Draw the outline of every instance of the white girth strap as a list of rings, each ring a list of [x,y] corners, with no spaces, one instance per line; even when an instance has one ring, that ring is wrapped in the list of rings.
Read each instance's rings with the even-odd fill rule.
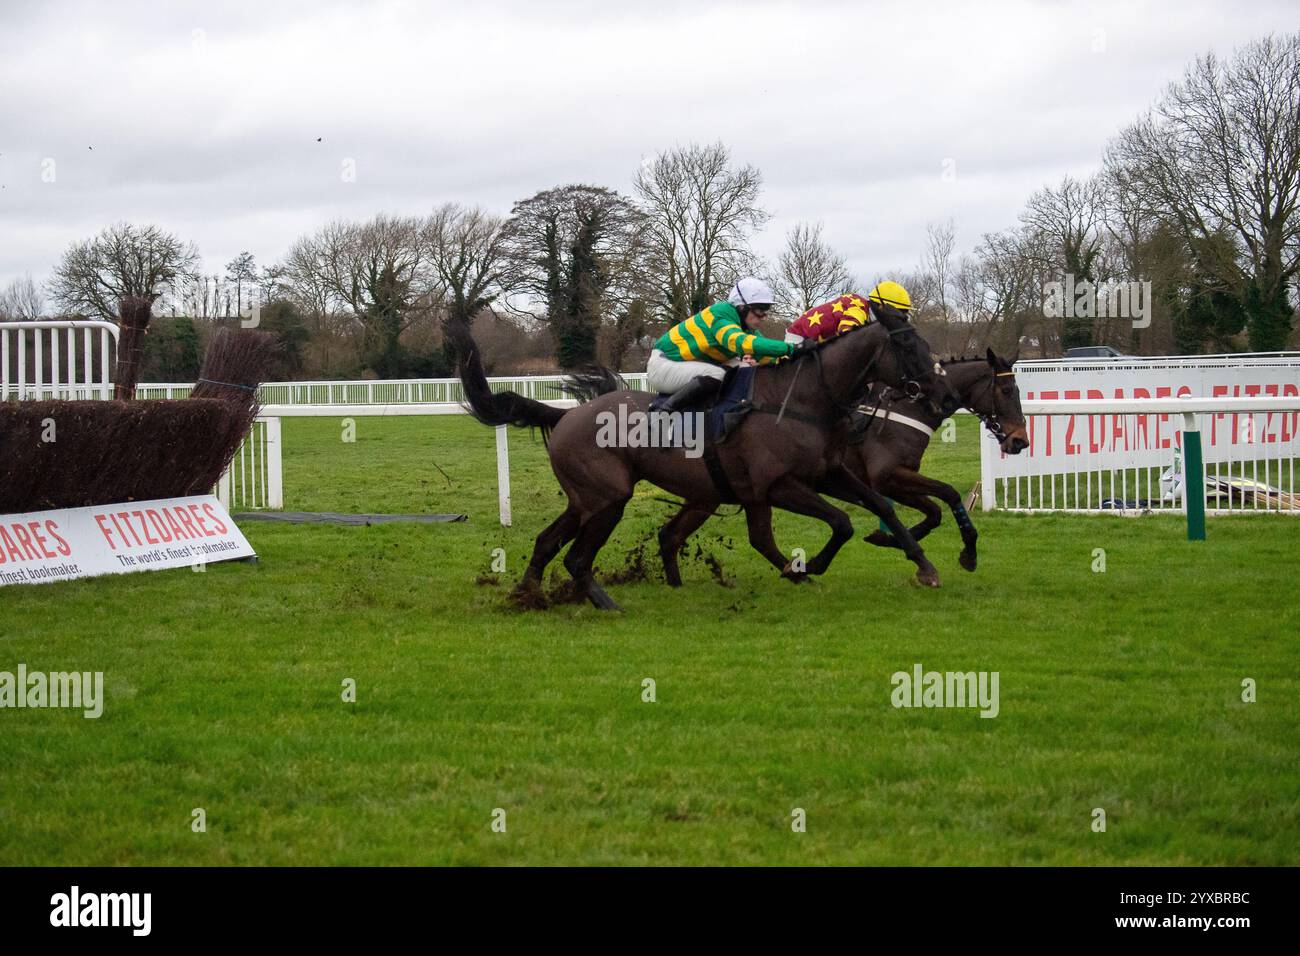
[[[902,415],[897,412],[880,408],[871,408],[867,406],[859,406],[858,410],[884,420],[897,422],[909,426],[929,436],[933,434],[934,429],[917,420]]]

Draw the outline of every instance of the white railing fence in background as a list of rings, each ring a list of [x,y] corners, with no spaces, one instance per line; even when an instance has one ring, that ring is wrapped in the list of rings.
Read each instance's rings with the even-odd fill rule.
[[[1186,434],[1195,434],[1204,465],[1196,476],[1203,487],[1205,507],[1210,513],[1263,512],[1300,513],[1293,473],[1300,448],[1300,353],[1100,359],[1019,361],[1014,369],[1027,419],[1030,447],[1018,456],[1004,456],[987,436],[981,446],[982,507],[1027,511],[1071,511],[1121,513],[1186,510]]]
[[[257,395],[264,405],[342,405],[459,404],[464,398],[462,386],[457,378],[439,379],[330,381],[263,383]],[[489,386],[495,392],[510,390],[539,401],[556,401],[568,398],[561,389],[566,377],[562,375],[536,375],[538,376],[489,377]],[[144,383],[137,386],[137,397],[156,399],[185,398],[194,386],[189,383]],[[645,372],[621,373],[630,388],[645,389]]]
[[[112,396],[111,371],[115,366],[119,329],[115,323],[104,321],[54,320],[0,322],[0,400],[108,399]]]
[[[219,480],[216,493],[218,498],[227,509],[238,508],[242,510],[278,509],[284,508],[281,442],[281,419],[277,417],[259,417],[235,455],[229,467]]]
[[[1295,483],[1296,460],[1300,455],[1300,356],[1282,354],[1275,356],[1219,356],[1098,362],[1023,362],[1016,365],[1032,446],[1019,456],[1004,456],[987,432],[981,439],[981,504],[987,510],[1111,512],[1188,512],[1188,481],[1184,435],[1196,432],[1205,459],[1199,482],[1210,513],[1265,512],[1300,513],[1300,492]],[[458,379],[268,382],[258,390],[263,412],[216,490],[231,509],[283,508],[282,417],[347,417],[463,414],[463,392]],[[110,372],[115,363],[117,326],[105,321],[0,322],[0,398],[112,398]],[[562,391],[565,375],[491,377],[492,391],[511,390],[558,407],[574,404]],[[501,522],[510,524],[508,441],[503,427],[496,434]],[[145,383],[136,388],[140,399],[179,399],[190,395],[191,383]],[[645,373],[623,373],[630,388],[645,388]]]
[[[1190,495],[1203,498],[1207,513],[1274,512],[1300,515],[1300,488],[1296,484],[1296,459],[1300,457],[1300,396],[1277,397],[1022,401],[1031,437],[1031,448],[1017,456],[1003,455],[995,439],[984,432],[981,445],[981,503],[984,510],[1138,513],[1161,512],[1187,513]],[[1188,474],[1188,459],[1202,458],[1199,481]],[[1199,436],[1197,453],[1189,456],[1186,437],[1193,432]]]
[[[250,469],[260,467],[265,470],[262,475],[250,474],[246,481],[230,482],[220,500],[230,508],[281,508],[284,500],[281,431],[280,419],[287,417],[325,417],[336,418],[455,415],[467,414],[465,408],[458,403],[389,404],[387,405],[271,405],[262,407],[259,422],[267,423],[268,438],[260,450],[260,455],[249,456]],[[509,473],[508,426],[500,426],[495,429],[500,523],[505,526],[511,525]],[[265,501],[278,503],[259,505],[256,494],[246,493],[245,489],[262,488]],[[577,404],[572,398],[546,402],[557,407],[571,407]],[[237,460],[242,466],[243,459],[237,456]]]

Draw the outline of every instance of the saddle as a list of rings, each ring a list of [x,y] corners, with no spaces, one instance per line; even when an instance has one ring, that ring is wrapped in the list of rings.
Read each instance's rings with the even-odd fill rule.
[[[705,413],[705,444],[721,444],[731,434],[748,413],[753,410],[752,399],[756,367],[743,365],[728,368],[720,388],[713,399],[689,403],[680,412]]]
[[[739,500],[719,460],[717,449],[754,408],[752,399],[756,367],[743,365],[729,368],[713,400],[690,403],[678,411],[688,414],[704,414],[703,460],[723,502],[734,503]],[[673,434],[671,440],[674,447],[680,447],[684,435]]]

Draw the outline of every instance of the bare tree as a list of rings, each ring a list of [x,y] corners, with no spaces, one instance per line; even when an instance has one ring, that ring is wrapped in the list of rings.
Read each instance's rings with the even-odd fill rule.
[[[223,316],[222,303],[223,299],[229,300],[221,275],[205,275],[197,271],[177,276],[168,286],[165,300],[170,307],[172,315],[185,315],[196,319],[211,320]]]
[[[1102,192],[1097,180],[1081,181],[1067,175],[1057,187],[1044,187],[1032,195],[1021,217],[1023,223],[1039,233],[1047,241],[1042,248],[1053,257],[1043,265],[1073,274],[1078,281],[1094,279],[1094,265],[1101,246],[1099,227],[1102,217]]]
[[[951,220],[943,224],[927,223],[927,236],[921,267],[930,279],[930,288],[919,306],[923,308],[928,306],[934,316],[946,326],[953,318],[953,308],[950,302],[950,290],[953,279],[953,258],[955,247],[955,234],[953,224]],[[914,301],[914,309],[919,305]]]
[[[300,238],[293,244],[280,267],[281,273],[279,277],[290,299],[308,315],[320,322],[336,306],[336,299],[332,292],[331,274],[323,234],[319,233]]]
[[[198,252],[192,243],[186,243],[152,225],[142,227],[123,222],[108,227],[95,238],[71,245],[56,268],[50,284],[51,296],[58,305],[69,312],[113,319],[123,298],[141,297],[154,301],[177,279],[192,272],[198,262]]]
[[[12,281],[0,294],[0,321],[34,321],[42,315],[44,308],[44,299],[38,286],[28,274]]]
[[[421,225],[420,235],[432,268],[441,284],[450,320],[468,324],[478,312],[491,306],[499,296],[513,289],[516,279],[513,273],[505,220],[478,208],[448,203],[436,209]]]
[[[656,278],[656,305],[663,318],[675,321],[703,308],[754,261],[748,242],[752,233],[766,224],[769,215],[757,205],[762,181],[760,172],[753,166],[733,167],[728,149],[719,143],[709,146],[691,145],[664,152],[642,165],[635,177],[635,190],[649,219],[646,234],[652,271]]]
[[[1147,212],[1176,230],[1199,260],[1198,267],[1235,293],[1246,314],[1251,347],[1265,351],[1284,347],[1290,329],[1292,312],[1287,290],[1300,269],[1300,89],[1300,32],[1279,37],[1270,35],[1245,46],[1226,64],[1210,53],[1198,59],[1147,114],[1123,131],[1108,149],[1107,165],[1124,173],[1147,199]],[[1226,232],[1234,241],[1221,241]]]
[[[835,252],[824,240],[822,223],[798,223],[787,234],[786,247],[778,259],[777,268],[779,287],[788,309],[797,315],[820,303],[851,291],[853,278],[843,257]]]
[[[1079,180],[1067,175],[1058,186],[1043,188],[1031,196],[1020,221],[1035,234],[1035,241],[1024,247],[1037,250],[1043,258],[1037,263],[1043,274],[1058,282],[1068,275],[1073,276],[1075,283],[1097,283],[1099,260],[1103,246],[1100,226],[1103,215],[1103,189],[1099,179]],[[1092,315],[1080,315],[1070,308],[1059,318],[1061,347],[1065,349],[1093,344],[1096,335]]]
[[[262,302],[268,304],[286,294],[286,281],[285,268],[283,264],[276,264],[268,266],[264,266],[257,278],[257,288]]]
[[[318,328],[339,309],[347,311],[364,332],[364,354],[366,362],[383,377],[405,375],[407,362],[400,338],[436,294],[436,277],[428,262],[417,219],[380,214],[363,223],[335,221],[295,243],[284,263],[284,279],[293,296],[316,321]]]
[[[226,265],[226,279],[235,284],[236,298],[236,314],[242,314],[242,291],[245,284],[253,284],[257,278],[257,270],[253,254],[244,250]]]

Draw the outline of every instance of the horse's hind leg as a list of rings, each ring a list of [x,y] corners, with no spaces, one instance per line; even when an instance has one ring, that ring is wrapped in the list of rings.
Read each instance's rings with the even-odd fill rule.
[[[573,544],[563,561],[574,580],[575,592],[586,596],[594,606],[602,610],[622,610],[594,580],[593,564],[597,554],[621,519],[629,497],[606,506],[591,516],[580,526]]]
[[[744,507],[750,544],[789,580],[795,583],[802,583],[807,580],[806,572],[793,570],[793,562],[787,559],[775,541],[772,529],[772,510],[769,504],[757,504]]]
[[[893,501],[896,507],[901,506],[917,510],[923,514],[923,520],[910,527],[909,532],[918,542],[941,523],[942,511],[931,499],[923,495],[915,494],[885,485],[878,489],[885,497]],[[879,547],[900,548],[898,541],[885,529],[877,529],[863,539],[868,542]]]
[[[694,505],[688,502],[682,508],[658,533],[659,548],[667,582],[671,587],[680,587],[682,583],[678,561],[678,555],[687,538],[703,524],[714,512],[715,506]]]
[[[577,511],[570,504],[563,513],[538,535],[530,562],[516,590],[516,596],[540,595],[543,575],[545,568],[555,557],[567,542],[573,539],[579,530],[580,521]]]

